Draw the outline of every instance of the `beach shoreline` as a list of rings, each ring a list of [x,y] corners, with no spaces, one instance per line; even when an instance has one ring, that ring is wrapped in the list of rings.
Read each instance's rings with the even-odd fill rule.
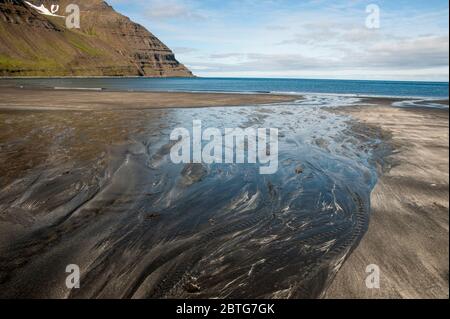
[[[0,87],[0,109],[7,110],[62,110],[83,111],[106,110],[139,110],[152,109],[175,108],[226,107],[259,104],[269,104],[285,102],[290,102],[302,99],[300,96],[272,94],[199,93],[171,92],[135,92],[113,91],[99,91],[84,89],[79,90],[69,89],[45,89]]]

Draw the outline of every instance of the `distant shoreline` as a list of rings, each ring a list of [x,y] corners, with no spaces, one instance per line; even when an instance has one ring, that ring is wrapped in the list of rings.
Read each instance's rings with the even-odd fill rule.
[[[381,82],[404,83],[426,83],[445,84],[449,84],[450,82],[446,81],[429,81],[425,80],[421,81],[417,80],[416,81],[408,80],[375,80],[353,79],[341,79],[311,78],[301,78],[279,77],[213,77],[191,76],[192,77],[176,76],[161,77],[149,76],[127,75],[125,76],[1,76],[0,79],[69,79],[87,79],[91,78],[108,79],[125,79],[129,78],[148,79],[216,79],[232,80],[234,79],[251,80],[293,80],[291,81],[302,80],[335,81],[345,81],[352,82],[350,81],[365,82]]]
[[[10,88],[0,87],[0,93],[2,97],[0,101],[0,110],[60,110],[83,111],[108,110],[133,110],[175,108],[229,107],[234,106],[281,103],[282,102],[291,102],[302,99],[301,96],[266,94],[239,94],[217,93],[194,93],[172,92],[138,92],[116,91],[70,90],[65,90],[26,88],[22,89],[18,88]]]
[[[81,87],[57,86],[53,87],[47,86],[28,86],[0,85],[0,93],[16,91],[17,92],[59,92],[84,93],[88,92],[92,93],[113,94],[149,94],[149,97],[155,97],[155,95],[186,95],[190,97],[197,95],[200,97],[212,97],[214,101],[197,101],[197,97],[192,101],[199,102],[199,105],[190,107],[239,106],[246,103],[255,104],[261,104],[283,102],[289,102],[302,99],[306,96],[332,96],[354,98],[362,99],[363,102],[368,103],[373,102],[377,103],[382,100],[389,101],[392,103],[406,101],[428,101],[448,107],[449,98],[439,97],[400,96],[371,95],[328,93],[312,93],[308,92],[304,93],[259,91],[240,92],[230,91],[199,91],[177,90],[126,90],[96,87]],[[92,96],[91,98],[93,102],[99,102],[98,97]],[[159,107],[178,107],[172,104],[168,105],[164,104]],[[219,101],[226,97],[224,105],[218,105]],[[189,107],[184,103],[180,103],[180,107]],[[151,105],[147,108],[155,108],[155,105]],[[241,101],[238,97],[243,97]],[[412,106],[409,108],[416,108]]]
[[[304,99],[309,94],[303,95],[264,93],[235,93],[213,92],[178,92],[156,91],[136,91],[106,90],[99,88],[63,88],[25,87],[21,88],[0,86],[0,93],[2,97],[0,103],[0,109],[7,110],[72,110],[77,111],[151,109],[166,108],[194,108],[243,106],[292,102]],[[368,104],[391,104],[405,102],[409,103],[408,108],[428,108],[420,106],[416,107],[414,102],[422,99],[398,97],[375,97],[353,96],[334,94],[322,94],[327,95],[351,97],[361,99],[361,103]],[[448,99],[423,99],[439,107],[429,107],[429,109],[448,109]]]
[[[147,77],[13,77],[9,78],[0,78],[0,87],[9,87],[80,90],[85,89],[101,91],[136,92],[163,92],[241,94],[266,94],[300,96],[312,95],[319,96],[339,96],[357,98],[378,98],[407,99],[440,100],[449,98],[448,83],[444,82],[371,81],[347,80],[283,79],[257,78],[191,78],[169,77],[165,78]]]

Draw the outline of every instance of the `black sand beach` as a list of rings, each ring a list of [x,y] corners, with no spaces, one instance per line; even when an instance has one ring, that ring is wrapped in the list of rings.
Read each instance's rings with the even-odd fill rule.
[[[381,127],[391,137],[387,140],[393,147],[393,153],[386,158],[387,168],[383,173],[372,195],[372,215],[370,228],[361,244],[339,272],[333,284],[327,293],[327,298],[402,298],[406,299],[427,298],[448,299],[449,295],[449,164],[449,110],[414,108],[392,108],[389,101],[380,101],[377,106],[345,108],[339,111],[353,116],[364,125]],[[364,271],[368,264],[379,265],[381,272],[381,289],[366,289],[365,280],[367,275]],[[439,102],[448,106],[448,100]]]
[[[358,119],[358,113],[349,109],[333,112],[314,107],[302,107],[302,101],[293,102],[293,96],[204,94],[78,92],[2,89],[0,105],[1,188],[0,199],[0,298],[307,298],[356,296],[355,287],[337,288],[349,266],[362,277],[366,273],[352,260],[365,251],[364,244],[373,242],[370,233],[355,254],[351,254],[365,234],[370,221],[370,194],[381,172],[392,172],[389,165],[402,168],[407,162],[402,157],[394,160],[397,148],[410,142],[411,135],[397,142],[395,133],[381,123],[357,124],[348,114]],[[257,174],[257,168],[250,165],[173,165],[168,160],[170,145],[167,137],[174,127],[191,123],[193,118],[201,118],[211,126],[280,127],[280,168],[277,174],[267,177]],[[426,216],[430,223],[440,224],[428,242],[441,249],[439,260],[430,259],[439,275],[448,276],[448,237],[448,215],[442,215],[448,204],[448,194],[433,192],[438,214]],[[67,264],[81,265],[81,289],[70,291],[65,285]],[[441,110],[439,122],[430,132],[448,141],[448,119]],[[419,121],[427,121],[433,112],[392,109],[396,116],[405,112]],[[377,213],[379,183],[372,199],[375,203],[375,218],[370,231],[380,232],[376,218],[394,218],[388,213]],[[394,267],[399,278],[411,278],[410,270],[396,268],[406,260],[391,260],[379,266]],[[371,118],[383,119],[391,109],[380,101],[381,106],[371,108]],[[448,189],[448,176],[440,165],[441,180],[429,180],[440,189]],[[448,146],[433,147],[441,161],[448,160]],[[387,253],[395,247],[382,241],[378,249]],[[387,241],[396,234],[394,230],[383,235]],[[364,256],[360,263],[373,263],[372,258]],[[409,223],[408,217],[397,216],[399,222]],[[420,242],[421,231],[410,234]],[[436,290],[436,296],[445,297],[445,290]],[[429,279],[434,275],[421,272]]]

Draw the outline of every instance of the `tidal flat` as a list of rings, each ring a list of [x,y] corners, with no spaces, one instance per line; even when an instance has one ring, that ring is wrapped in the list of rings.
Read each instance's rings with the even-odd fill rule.
[[[330,111],[329,107],[349,106],[361,103],[359,98],[310,96],[269,104],[250,103],[246,106],[203,108],[144,107],[139,109],[101,108],[101,104],[81,110],[76,108],[48,109],[30,99],[19,106],[0,107],[0,173],[0,297],[8,298],[322,298],[338,272],[365,235],[370,221],[371,193],[384,169],[389,168],[388,156],[393,151],[390,132],[380,127],[357,124],[349,114]],[[259,166],[250,164],[175,164],[170,161],[170,134],[175,127],[191,127],[193,120],[199,119],[209,127],[275,127],[279,129],[279,170],[273,175],[259,175]],[[68,289],[65,284],[68,264],[77,264],[81,271],[80,289]]]

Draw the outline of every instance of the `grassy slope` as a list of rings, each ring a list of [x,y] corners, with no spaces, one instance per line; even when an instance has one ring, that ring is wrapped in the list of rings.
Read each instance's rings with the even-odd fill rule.
[[[0,21],[0,36],[2,40],[0,46],[0,76],[9,74],[25,76],[42,75],[96,75],[100,73],[107,75],[115,75],[127,70],[133,72],[132,63],[114,53],[94,35],[70,30],[60,27],[58,32],[50,30],[41,30],[37,31],[25,24],[20,25],[10,24]],[[61,22],[56,18],[52,18],[52,22],[57,25]],[[20,27],[20,36],[17,36],[17,32]]]
[[[64,19],[44,16],[37,14],[26,6],[7,4],[0,3],[0,76],[91,76],[104,75],[108,76],[123,75],[135,76],[142,75],[145,67],[145,74],[149,76],[189,76],[189,71],[182,66],[172,65],[167,60],[162,64],[154,60],[153,56],[170,53],[169,49],[161,43],[151,47],[145,45],[151,35],[142,32],[135,33],[137,29],[129,19],[118,14],[106,4],[99,0],[83,0],[82,15],[82,30],[66,29]],[[141,60],[148,64],[141,65],[136,61],[135,56],[142,56]],[[7,22],[1,14],[3,9],[7,14],[9,20],[15,20]],[[57,2],[64,8],[67,1],[61,0]],[[127,33],[127,38],[121,35]],[[43,2],[48,6],[50,3]]]

